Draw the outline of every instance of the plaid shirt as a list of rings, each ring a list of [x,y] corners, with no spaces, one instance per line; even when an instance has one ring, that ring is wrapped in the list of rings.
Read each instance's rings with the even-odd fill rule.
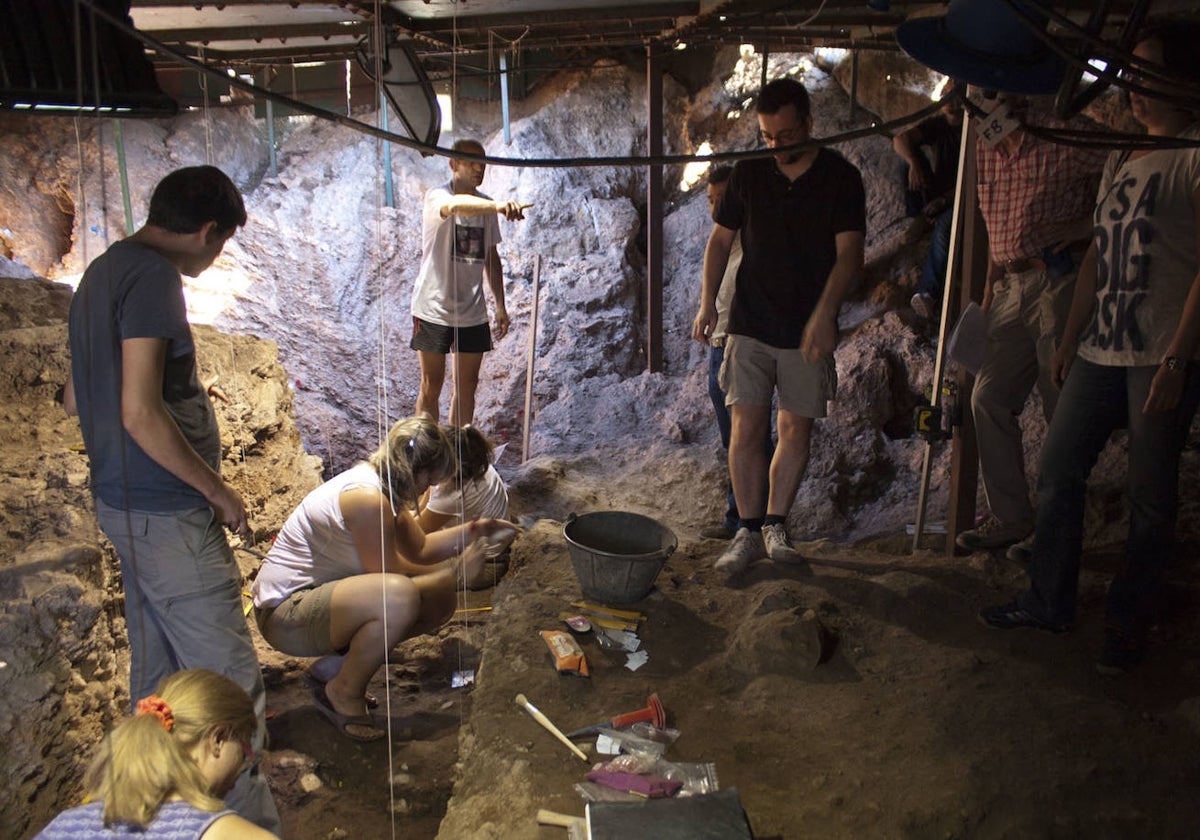
[[[1100,177],[1108,151],[1055,144],[1021,131],[1016,151],[1010,155],[1002,142],[993,150],[981,140],[977,141],[978,191],[980,206],[988,232],[991,262],[997,263],[1040,256],[1048,245],[1056,244],[1054,225],[1091,216],[1095,206]]]

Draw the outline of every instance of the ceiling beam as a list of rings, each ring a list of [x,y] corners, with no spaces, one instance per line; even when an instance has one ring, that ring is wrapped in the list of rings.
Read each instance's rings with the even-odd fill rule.
[[[167,43],[232,41],[237,40],[282,40],[305,37],[317,37],[326,38],[346,36],[361,37],[369,33],[372,27],[367,21],[346,21],[334,23],[313,23],[225,26],[211,26],[188,28],[160,29],[143,28],[142,31],[160,41]]]
[[[131,0],[131,8],[171,8],[178,9],[189,8],[197,11],[212,10],[221,10],[227,7],[266,6],[298,8],[302,6],[310,6],[326,8],[333,7],[344,7],[349,4],[343,0],[220,0],[216,2],[212,0]]]
[[[577,8],[539,11],[524,11],[516,13],[445,16],[431,17],[413,17],[400,14],[398,23],[415,30],[458,28],[492,28],[498,26],[578,25],[595,22],[640,22],[693,16],[696,9],[695,2],[669,2],[650,5],[632,6],[582,6]]]

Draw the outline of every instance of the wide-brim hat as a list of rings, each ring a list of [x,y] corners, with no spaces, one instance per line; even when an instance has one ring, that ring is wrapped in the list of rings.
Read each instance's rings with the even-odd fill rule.
[[[901,49],[912,58],[930,68],[957,80],[989,90],[1026,95],[1038,95],[1056,93],[1065,72],[1066,62],[1041,41],[1012,6],[1018,6],[1044,28],[1045,15],[1021,0],[951,0],[945,16],[907,20],[897,28],[896,39]]]

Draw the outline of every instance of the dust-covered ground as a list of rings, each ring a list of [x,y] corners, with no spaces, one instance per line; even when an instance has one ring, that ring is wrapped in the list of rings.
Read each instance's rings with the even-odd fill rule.
[[[537,826],[538,808],[582,816],[585,802],[574,789],[589,769],[513,702],[521,692],[565,732],[644,707],[657,692],[679,737],[666,754],[668,761],[713,763],[721,788],[737,788],[756,837],[1184,837],[1195,833],[1193,794],[1200,763],[1200,652],[1194,543],[1179,546],[1168,606],[1148,660],[1133,676],[1115,680],[1097,675],[1103,590],[1121,556],[1119,546],[1086,555],[1077,628],[1066,636],[987,630],[974,619],[976,609],[1007,598],[1023,581],[1023,570],[1000,555],[947,558],[939,545],[913,554],[908,536],[881,537],[855,544],[820,541],[800,544],[807,568],[759,563],[732,580],[710,568],[723,544],[695,539],[692,524],[668,522],[681,541],[647,598],[631,607],[646,614],[638,633],[649,661],[636,672],[626,669],[624,652],[602,650],[590,633],[578,637],[592,669],[589,679],[558,675],[539,631],[564,627],[557,616],[581,595],[558,519],[536,519],[541,506],[555,509],[587,495],[598,509],[625,509],[654,516],[655,489],[607,472],[585,472],[544,459],[504,470],[513,482],[514,507],[530,526],[514,546],[511,571],[492,592],[468,593],[468,611],[436,638],[410,641],[373,689],[392,698],[393,742],[361,744],[342,737],[312,709],[297,662],[281,663],[267,650],[272,746],[266,763],[291,837],[565,838],[564,828]],[[815,667],[811,615],[825,631],[827,653]],[[474,669],[474,686],[451,688],[452,672]],[[313,771],[323,784],[305,793],[299,776]]]

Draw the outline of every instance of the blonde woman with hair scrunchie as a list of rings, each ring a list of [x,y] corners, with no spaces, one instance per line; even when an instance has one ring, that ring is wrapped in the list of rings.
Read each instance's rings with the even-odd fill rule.
[[[255,760],[250,743],[258,725],[254,707],[247,693],[229,678],[205,669],[191,669],[177,672],[161,680],[154,694],[139,701],[135,715],[119,724],[104,740],[83,779],[87,804],[62,812],[36,836],[34,840],[103,840],[121,838],[191,840],[273,840],[274,835],[227,809],[222,801],[246,766]]]

